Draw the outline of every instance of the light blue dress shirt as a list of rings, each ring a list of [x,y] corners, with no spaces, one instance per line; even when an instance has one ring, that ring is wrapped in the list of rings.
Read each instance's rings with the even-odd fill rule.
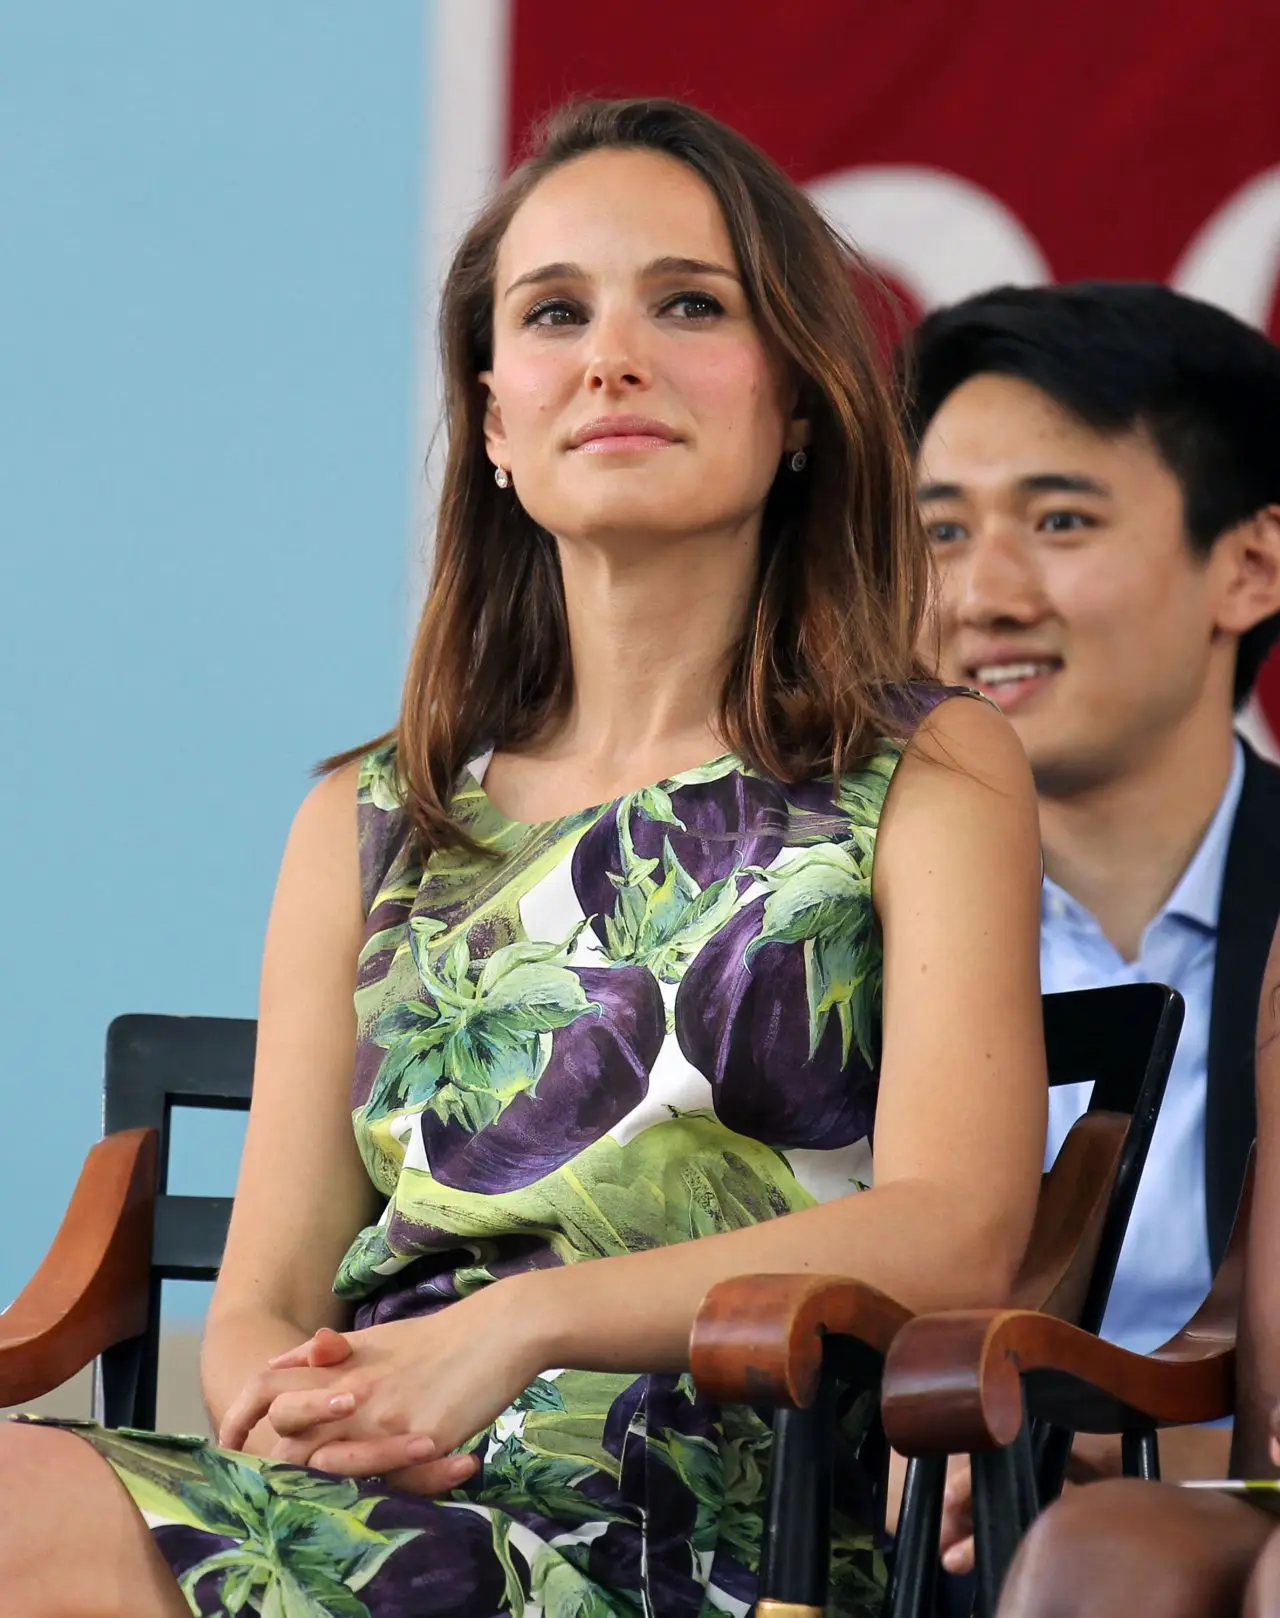
[[[1186,1002],[1185,1021],[1116,1273],[1101,1335],[1135,1352],[1150,1352],[1184,1326],[1204,1298],[1212,1281],[1206,1220],[1205,1133],[1208,1040],[1221,891],[1229,841],[1244,779],[1244,754],[1238,743],[1229,783],[1208,830],[1168,901],[1145,929],[1137,959],[1127,963],[1102,932],[1091,913],[1046,877],[1042,897],[1041,972],[1045,993],[1153,980],[1177,988]],[[1046,1164],[1052,1161],[1076,1118],[1086,1110],[1091,1085],[1081,1084],[1051,1089]]]

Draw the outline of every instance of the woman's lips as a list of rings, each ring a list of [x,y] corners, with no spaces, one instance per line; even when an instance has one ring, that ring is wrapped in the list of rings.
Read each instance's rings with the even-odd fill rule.
[[[576,453],[601,454],[632,453],[673,447],[675,440],[651,433],[630,432],[614,434],[606,434],[589,438],[575,447]]]

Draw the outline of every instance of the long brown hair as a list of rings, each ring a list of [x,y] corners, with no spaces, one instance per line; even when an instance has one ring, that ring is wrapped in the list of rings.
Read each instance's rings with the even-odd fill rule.
[[[577,157],[603,149],[647,149],[682,161],[706,183],[720,204],[755,320],[798,375],[812,437],[803,474],[780,471],[765,505],[755,597],[725,677],[717,726],[729,749],[751,767],[785,782],[845,771],[865,758],[878,736],[902,727],[902,710],[891,689],[922,674],[914,649],[926,595],[929,560],[916,513],[911,466],[873,333],[854,291],[853,268],[867,269],[795,184],[747,139],[703,112],[667,99],[572,102],[550,118],[530,152],[473,223],[457,249],[444,287],[439,330],[444,376],[447,459],[436,526],[432,583],[413,645],[395,739],[405,801],[424,850],[468,842],[449,807],[463,765],[485,747],[511,747],[536,736],[564,711],[572,693],[572,668],[556,540],[494,483],[483,432],[485,400],[477,375],[491,365],[495,266],[499,246],[516,211],[545,175]],[[325,762],[328,769],[360,756],[356,749]]]

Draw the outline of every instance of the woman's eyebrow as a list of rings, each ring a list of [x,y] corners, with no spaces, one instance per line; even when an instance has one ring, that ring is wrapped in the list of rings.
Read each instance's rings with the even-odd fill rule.
[[[664,256],[651,262],[645,269],[645,276],[680,275],[685,274],[718,276],[740,283],[740,278],[734,269],[718,263],[695,258],[679,256]]]
[[[740,279],[735,270],[716,262],[681,256],[664,256],[651,261],[641,273],[646,278],[686,274],[719,276],[739,283]],[[567,261],[558,261],[531,269],[515,278],[506,289],[503,297],[509,297],[519,289],[552,281],[586,280],[586,273],[580,265]]]
[[[516,278],[507,288],[504,297],[508,297],[522,287],[540,284],[555,280],[571,280],[584,278],[584,272],[580,266],[570,262],[561,261],[547,264],[528,271]]]

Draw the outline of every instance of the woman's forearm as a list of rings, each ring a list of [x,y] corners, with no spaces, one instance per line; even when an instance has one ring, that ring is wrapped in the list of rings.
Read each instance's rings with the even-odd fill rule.
[[[905,1180],[740,1230],[524,1276],[512,1284],[511,1313],[531,1333],[541,1366],[623,1371],[679,1371],[687,1368],[689,1335],[697,1309],[708,1290],[722,1280],[751,1273],[804,1273],[845,1275],[875,1286],[914,1311],[996,1305],[1004,1303],[1029,1230],[996,1227],[967,1213],[955,1189]]]
[[[304,1325],[258,1308],[244,1307],[212,1313],[205,1329],[201,1354],[201,1377],[204,1402],[215,1433],[226,1412],[253,1376],[265,1369],[269,1358],[297,1347],[312,1335],[316,1325]],[[269,1455],[278,1437],[268,1423],[262,1422],[253,1430],[245,1447],[247,1452],[263,1456]]]

